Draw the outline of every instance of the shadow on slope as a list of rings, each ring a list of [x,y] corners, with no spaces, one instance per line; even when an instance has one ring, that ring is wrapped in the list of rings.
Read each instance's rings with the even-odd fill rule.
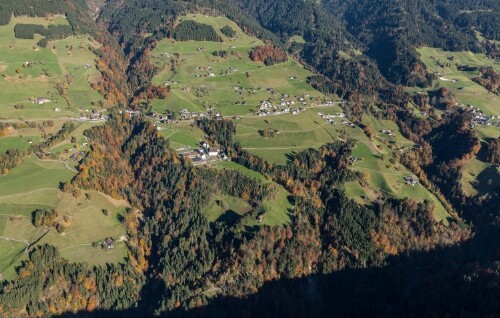
[[[283,280],[266,283],[258,292],[243,299],[228,297],[219,297],[213,300],[205,307],[171,312],[161,317],[362,317],[498,317],[500,313],[500,262],[500,232],[497,226],[489,226],[481,229],[473,239],[459,246],[439,249],[429,252],[416,253],[410,256],[400,256],[389,259],[387,267],[360,269],[348,269],[326,275],[315,275],[301,279]],[[146,288],[151,295],[143,295],[143,301],[137,308],[122,312],[98,311],[90,313],[68,313],[59,317],[150,317],[151,300],[155,288]]]

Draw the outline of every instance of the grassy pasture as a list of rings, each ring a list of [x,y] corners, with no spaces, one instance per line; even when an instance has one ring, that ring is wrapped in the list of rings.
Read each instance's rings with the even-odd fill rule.
[[[382,153],[387,153],[387,151],[381,151],[368,141],[363,142],[359,142],[353,151],[353,155],[360,160],[352,166],[352,169],[363,173],[369,186],[368,188],[364,188],[357,182],[351,182],[345,185],[345,189],[347,196],[353,198],[362,203],[368,203],[379,196],[383,195],[396,198],[403,198],[407,197],[419,202],[426,200],[433,202],[435,207],[434,213],[436,220],[441,221],[445,224],[448,224],[447,218],[450,216],[438,199],[424,187],[420,184],[413,186],[406,185],[403,178],[412,174],[407,168],[399,164],[392,164],[387,158],[382,161]]]
[[[308,85],[306,80],[311,74],[291,58],[289,62],[267,67],[260,63],[255,63],[249,59],[249,52],[255,46],[263,44],[256,38],[246,35],[235,23],[224,17],[214,17],[199,15],[189,15],[179,18],[186,20],[193,20],[213,26],[223,40],[223,43],[194,41],[178,42],[172,39],[167,39],[160,41],[157,47],[151,54],[152,62],[162,70],[154,79],[154,83],[158,85],[170,85],[172,90],[170,96],[163,100],[155,100],[152,105],[154,111],[161,113],[168,109],[177,111],[185,108],[191,111],[203,111],[210,107],[215,107],[218,112],[227,116],[249,114],[256,109],[262,100],[271,100],[278,97],[269,93],[266,88],[271,88],[282,94],[287,94],[291,96],[308,95],[313,99],[324,99],[323,95]],[[236,37],[230,38],[223,35],[219,30],[226,25],[231,26],[236,32]],[[211,53],[218,50],[227,50],[229,54],[227,58],[216,57]],[[171,60],[176,60],[177,64],[175,72],[171,68]],[[179,59],[175,58],[174,54],[179,54]]]
[[[286,114],[278,116],[258,117],[242,117],[237,122],[237,132],[235,138],[245,149],[262,157],[267,160],[281,164],[287,162],[287,155],[293,151],[297,152],[309,148],[317,148],[324,144],[331,142],[338,139],[340,129],[345,129],[348,131],[355,129],[340,124],[334,125],[329,124],[316,114],[317,110],[324,112],[325,107],[314,109],[308,109],[298,115]],[[259,134],[259,130],[267,128],[276,129],[280,132],[274,137],[264,138]]]
[[[500,181],[500,174],[498,169],[491,164],[483,162],[477,159],[470,159],[466,164],[462,178],[461,182],[465,194],[471,196],[479,194],[483,194],[490,193],[498,188]]]
[[[38,142],[41,138],[39,136],[33,137],[9,136],[11,137],[0,137],[0,153],[3,153],[10,149],[14,149],[12,148],[23,150],[29,148],[32,144],[28,143],[31,141],[34,144]]]
[[[287,224],[290,222],[289,210],[293,208],[288,199],[289,193],[283,187],[268,180],[261,174],[231,161],[227,161],[216,164],[219,167],[225,169],[230,169],[239,171],[249,177],[256,179],[261,182],[271,184],[276,187],[276,191],[274,195],[267,198],[261,203],[265,211],[264,218],[260,224],[255,220],[251,220],[247,225],[251,226],[258,225],[270,225],[268,226]]]
[[[158,127],[161,127],[160,134],[164,137],[170,141],[171,148],[178,149],[189,147],[195,147],[199,146],[199,142],[204,139],[205,135],[196,125],[189,123],[181,123],[174,125],[158,125]]]
[[[92,108],[91,103],[96,103],[104,99],[90,87],[89,81],[96,81],[100,75],[94,66],[96,57],[88,48],[98,45],[86,36],[73,36],[62,40],[50,41],[46,48],[41,48],[36,45],[41,36],[35,36],[35,39],[16,39],[14,35],[14,26],[19,23],[29,23],[45,25],[56,23],[64,23],[65,19],[61,17],[42,18],[14,17],[8,25],[0,27],[0,36],[2,40],[0,47],[0,87],[1,94],[0,109],[2,118],[15,119],[21,118],[32,119],[49,119],[73,117],[79,114],[79,109]],[[69,103],[57,92],[56,83],[66,81],[67,77],[71,77],[71,83],[66,91]],[[46,97],[52,101],[44,105],[33,104],[29,101],[37,97]],[[25,109],[14,108],[15,105],[22,105]],[[54,108],[59,108],[61,112],[55,112]]]
[[[477,75],[477,72],[466,72],[458,70],[457,65],[466,65],[479,67],[484,66],[490,66],[494,68],[496,72],[500,72],[500,64],[491,59],[487,59],[484,54],[477,54],[469,52],[449,52],[434,48],[426,47],[418,49],[422,60],[431,71],[436,71],[445,75],[445,80],[439,80],[435,82],[432,89],[436,89],[440,87],[446,87],[452,89],[460,103],[473,105],[480,108],[486,115],[496,115],[500,114],[500,97],[488,91],[480,85],[472,81],[471,78]],[[450,81],[455,79],[456,82]],[[444,65],[443,67],[438,64]]]
[[[126,247],[124,242],[117,243],[115,249],[108,251],[104,250],[99,247],[92,247],[92,243],[100,241],[107,237],[112,237],[116,240],[126,232],[119,221],[119,216],[123,214],[128,204],[124,201],[119,201],[94,191],[90,191],[90,197],[82,196],[76,199],[70,195],[59,191],[60,182],[69,181],[75,174],[61,162],[53,161],[39,161],[34,158],[29,158],[6,175],[0,177],[0,234],[0,253],[2,257],[0,264],[0,272],[4,273],[6,278],[11,278],[15,273],[13,267],[26,255],[22,252],[29,242],[33,242],[42,236],[46,230],[41,228],[36,228],[32,225],[31,214],[35,209],[55,209],[58,213],[58,221],[66,226],[63,234],[57,233],[52,227],[48,232],[38,243],[48,243],[58,247],[62,255],[72,261],[85,261],[91,264],[102,265],[108,262],[120,262],[126,254]],[[102,209],[106,209],[110,212],[107,217],[103,214]]]
[[[251,207],[247,202],[239,198],[234,197],[226,195],[217,195],[212,197],[212,198],[206,209],[206,215],[210,222],[215,221],[221,217],[224,218],[224,216],[229,216],[234,213],[241,216],[250,211]],[[235,217],[235,215],[232,216]]]

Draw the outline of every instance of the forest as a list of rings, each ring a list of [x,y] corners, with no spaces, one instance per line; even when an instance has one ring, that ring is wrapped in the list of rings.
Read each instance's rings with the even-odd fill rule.
[[[488,41],[499,40],[500,23],[495,0],[459,1],[326,0],[321,2],[282,0],[204,0],[188,1],[158,0],[105,1],[95,22],[85,15],[86,5],[83,0],[45,1],[25,0],[0,4],[0,24],[8,24],[12,15],[41,16],[66,13],[74,34],[89,32],[103,45],[95,50],[100,78],[93,86],[111,105],[108,122],[85,130],[89,151],[79,163],[74,179],[59,186],[63,192],[97,191],[131,203],[119,220],[126,231],[127,256],[122,263],[93,266],[86,263],[72,263],[63,258],[53,245],[30,245],[13,281],[2,281],[0,288],[0,316],[10,317],[201,317],[274,317],[496,317],[500,311],[500,259],[499,252],[500,188],[482,195],[467,195],[461,182],[467,162],[481,156],[491,163],[500,164],[500,138],[484,140],[471,127],[472,113],[456,107],[457,96],[445,87],[430,88],[436,76],[427,71],[416,49],[423,44],[446,50],[467,50],[492,54],[499,51]],[[376,132],[362,122],[364,114],[395,122],[404,137],[415,145],[397,159],[433,194],[448,212],[447,225],[434,219],[435,203],[380,194],[369,204],[362,204],[346,196],[345,183],[363,182],[365,177],[351,168],[356,142],[348,138],[291,153],[284,164],[275,164],[243,148],[236,140],[237,120],[201,118],[192,125],[202,131],[208,143],[220,145],[231,161],[263,176],[264,182],[234,170],[195,166],[190,159],[179,156],[146,115],[128,115],[127,110],[150,110],[151,100],[169,98],[170,89],[152,84],[157,70],[149,60],[160,39],[222,41],[213,27],[192,21],[177,21],[178,16],[187,13],[226,15],[247,32],[266,42],[249,53],[251,59],[269,65],[288,61],[287,52],[315,73],[307,80],[316,89],[342,98],[346,117],[361,128],[371,140]],[[66,139],[76,128],[68,123],[52,136],[26,150],[10,150],[0,155],[0,172],[5,175],[31,154],[51,158],[44,150]],[[289,223],[273,226],[257,224],[267,213],[265,202],[276,198],[277,186],[287,191]],[[237,198],[250,207],[243,215],[222,215],[212,222],[206,217],[207,203],[222,195]],[[54,209],[33,209],[30,221],[38,228],[58,227]],[[498,74],[490,68],[482,68],[474,81],[494,92],[498,92]],[[51,30],[32,25],[17,25],[16,38],[32,38],[35,33],[50,37]],[[426,87],[430,90],[410,96],[403,86]],[[264,138],[274,138],[277,131],[267,128],[257,131]],[[296,46],[287,44],[291,36],[301,36],[306,43]],[[235,31],[221,24],[220,32],[232,39]],[[52,36],[59,37],[70,30],[56,28]],[[227,50],[213,52],[214,56],[227,57]],[[474,31],[479,30],[486,39],[479,42]],[[0,133],[8,126],[0,122]],[[412,101],[415,111],[407,107]]]
[[[174,38],[179,41],[186,41],[190,40],[201,41],[209,41],[220,42],[221,40],[213,28],[213,27],[195,22],[196,21],[183,21],[177,25],[176,30],[174,34]]]
[[[26,24],[17,24],[14,29],[15,35],[16,38],[25,39],[34,39],[34,35],[37,34],[44,36],[46,36],[47,40],[61,39],[73,34],[72,26],[60,25],[50,25],[46,28],[40,25]]]

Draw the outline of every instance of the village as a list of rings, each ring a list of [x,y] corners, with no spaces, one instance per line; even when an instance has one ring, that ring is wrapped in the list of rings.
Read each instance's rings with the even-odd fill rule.
[[[188,147],[181,149],[176,150],[179,151],[181,156],[185,158],[189,158],[193,163],[195,165],[199,165],[211,163],[216,163],[223,160],[229,160],[229,157],[222,151],[220,147],[215,145],[211,146],[208,142],[204,141],[200,141],[199,148],[194,148]]]
[[[83,122],[88,121],[104,121],[108,119],[108,116],[104,114],[105,110],[103,111],[99,111],[95,109],[90,110],[86,109],[85,110],[86,115],[81,115],[78,119],[78,120]]]
[[[319,112],[316,114],[321,117],[323,119],[328,123],[332,125],[336,125],[335,119],[337,119],[338,118],[341,122],[342,124],[353,128],[357,126],[356,125],[347,119],[345,114],[340,112],[336,114],[332,115],[326,114]]]
[[[286,94],[282,94],[282,96],[279,101],[275,106],[270,100],[265,100],[261,101],[256,114],[260,117],[276,115],[287,114],[298,115],[306,109],[316,107],[326,107],[333,106],[335,103],[332,101],[321,101],[318,103],[311,103],[312,98],[307,94],[303,96],[290,96]],[[269,88],[268,92],[275,94]]]
[[[458,106],[468,112],[472,114],[472,121],[470,124],[472,129],[478,126],[491,126],[500,127],[500,115],[493,115],[489,116],[485,114],[484,113],[483,111],[473,105],[468,104],[470,105],[459,104]]]

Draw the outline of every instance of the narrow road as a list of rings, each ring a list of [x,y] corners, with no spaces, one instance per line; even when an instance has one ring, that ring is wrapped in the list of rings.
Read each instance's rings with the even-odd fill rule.
[[[17,242],[26,244],[27,245],[31,244],[26,240],[21,240],[7,237],[1,236],[0,235],[0,239],[4,240]]]
[[[411,174],[412,173],[403,174],[405,173],[388,172],[381,172],[370,168],[360,167],[359,167],[355,165],[352,167],[355,169],[360,169],[367,170],[381,174],[396,175],[406,176]]]
[[[40,159],[36,153],[35,156],[36,157],[38,161],[47,162],[57,162],[61,163],[69,170],[75,173],[79,173],[78,172],[75,168],[69,166],[67,162],[63,160],[49,159]]]
[[[311,129],[295,130],[279,131],[279,134],[294,133],[310,132],[313,131],[323,128],[329,124],[323,124],[319,126]],[[255,135],[259,135],[259,133],[248,133],[246,134],[237,134],[236,137],[248,136]],[[254,128],[257,129],[258,131],[258,128]],[[248,128],[250,128],[249,126]]]
[[[38,189],[23,193],[19,193],[2,196],[0,196],[0,201],[6,199],[12,198],[25,196],[38,192],[42,191],[55,190],[57,191],[59,189],[55,188],[40,188]]]

